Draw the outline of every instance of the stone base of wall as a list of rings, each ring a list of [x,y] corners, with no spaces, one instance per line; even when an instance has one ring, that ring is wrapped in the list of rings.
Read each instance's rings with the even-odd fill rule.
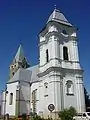
[[[39,115],[42,117],[47,118],[52,118],[54,120],[59,120],[60,119],[58,115],[58,112],[50,112],[50,114],[49,112],[47,116],[47,114],[45,115],[41,115],[43,116]]]

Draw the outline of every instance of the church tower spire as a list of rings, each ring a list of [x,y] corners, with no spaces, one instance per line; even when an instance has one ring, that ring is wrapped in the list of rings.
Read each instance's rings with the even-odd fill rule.
[[[13,60],[13,61],[10,66],[10,78],[12,78],[19,68],[24,68],[24,69],[29,67],[29,65],[25,56],[24,53],[21,43],[20,45]]]
[[[18,61],[16,62],[21,62],[22,60],[23,58],[24,60],[25,55],[24,57],[24,53],[21,43],[20,45],[15,56],[14,60]]]

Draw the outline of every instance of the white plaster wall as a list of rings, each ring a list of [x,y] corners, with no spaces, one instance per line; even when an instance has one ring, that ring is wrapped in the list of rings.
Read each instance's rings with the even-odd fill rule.
[[[76,79],[75,84],[76,82],[76,90],[77,92],[76,91],[77,104],[77,109],[78,113],[85,112],[85,100],[84,91],[84,87],[82,77],[83,76],[79,74],[74,77],[76,77],[75,81]]]
[[[1,115],[4,115],[5,105],[5,91],[3,91],[1,95]]]
[[[50,85],[49,80],[49,76],[44,76],[46,77],[42,77],[41,80],[42,80],[39,85],[39,103],[38,114],[39,114],[43,113],[41,114],[45,116],[49,114],[48,105],[51,103],[53,103],[53,98],[54,100],[53,94],[54,93],[50,91],[52,91],[52,86],[53,88],[52,83]],[[47,89],[48,93],[47,95],[49,96],[45,97],[45,88],[44,83],[47,82],[48,84],[48,91]]]
[[[46,45],[45,44],[41,46],[40,47],[40,66],[44,65],[46,62],[46,55],[45,57],[46,53]]]
[[[58,50],[59,45],[58,41],[54,40],[55,39],[54,36],[49,37],[51,38],[47,38],[50,40],[48,42],[40,46],[40,66],[42,66],[46,64],[46,51],[48,48],[49,56],[49,60],[50,60],[54,58],[59,58],[59,48]],[[54,61],[53,64],[55,64]]]
[[[52,57],[52,51],[51,53],[52,49],[52,38],[50,37],[48,42],[47,45],[48,50],[49,54],[49,61]]]
[[[43,111],[44,109],[43,108],[45,100],[43,99],[44,97],[44,92],[42,80],[39,84],[39,103],[38,110],[38,114],[42,113],[43,115]]]
[[[39,71],[42,72],[47,70],[45,69],[51,68],[49,67],[55,66],[53,67],[58,66],[59,68],[60,64],[60,63],[58,59],[59,59],[60,55],[59,51],[60,53],[58,46],[59,48],[59,42],[57,41],[57,37],[56,39],[53,35],[52,37],[50,37],[48,42],[47,43],[42,45],[40,48],[40,67]],[[48,49],[49,55],[49,61],[50,62],[46,63],[46,49]]]
[[[55,25],[49,26],[48,29],[49,29],[48,32],[50,32],[51,35],[48,36],[48,38],[46,33],[44,37],[46,36],[46,40],[45,38],[46,43],[44,43],[41,45],[42,51],[40,48],[40,72],[42,72],[49,68],[51,66],[56,66],[60,67],[61,66],[62,68],[77,69],[81,69],[80,66],[79,62],[78,49],[77,44],[77,40],[76,36],[72,36],[73,32],[75,33],[74,29],[73,28],[69,28],[62,25],[56,25],[58,27],[54,27],[56,26]],[[63,61],[63,48],[65,45],[68,49],[68,53],[69,59],[68,61]],[[48,65],[46,65],[46,55],[45,57],[46,53],[45,54],[46,50],[47,48],[49,51],[50,60]],[[67,36],[63,34],[61,34],[63,29],[66,29],[68,35]],[[57,32],[57,34],[53,35],[52,36],[52,32]],[[57,28],[58,30],[55,29]],[[44,65],[44,69],[43,67]]]
[[[46,52],[45,54],[43,50],[43,55],[41,51],[41,60],[42,58],[41,62],[42,60],[44,64],[40,64],[40,70],[39,68],[40,72],[44,72],[45,71],[49,68],[53,66],[54,67],[59,67],[71,69],[81,69],[80,66],[78,59],[77,57],[77,60],[73,61],[72,58],[72,56],[73,56],[70,51],[72,51],[71,47],[68,42],[68,44],[65,44],[66,47],[67,45],[68,49],[69,61],[63,61],[63,47],[64,45],[60,45],[59,47],[59,43],[55,41],[56,42],[52,43],[52,46],[51,45],[51,42],[50,45],[51,47],[49,47],[48,48],[50,49],[48,49],[50,53],[49,52],[50,58],[49,57],[50,60],[47,64],[46,61],[46,57],[45,59]],[[46,51],[45,47],[44,50]]]
[[[85,107],[84,94],[84,89],[82,85],[82,83],[81,85],[82,81],[83,80],[79,81],[80,83],[81,81],[80,85],[79,83],[77,85],[78,80],[77,82],[76,78],[74,74],[72,74],[66,73],[68,74],[64,77],[63,81],[64,79],[63,83],[64,87],[63,85],[64,97],[64,108],[70,108],[68,107],[73,106],[77,111],[77,112],[81,113],[79,112],[84,112],[85,111]],[[66,82],[67,80],[71,80],[73,82],[74,88],[74,95],[67,95],[66,92],[67,94],[66,89]]]
[[[50,111],[48,110],[48,106],[49,104],[53,104],[55,106],[55,110],[54,111],[56,112],[60,110],[61,110],[61,101],[60,86],[60,76],[56,77],[52,75],[54,73],[50,73],[50,76],[48,73],[48,75],[41,78],[40,79],[42,80],[39,85],[39,105],[38,114],[42,113],[45,117],[46,116],[50,115]],[[48,84],[48,89],[47,87],[48,91],[48,95],[47,93],[48,96],[45,97],[45,91],[44,90],[45,88],[44,83],[47,82]]]
[[[76,36],[75,38],[70,36],[66,38],[66,37],[61,35],[59,39],[60,39],[61,43],[60,41],[60,59],[63,60],[63,48],[65,45],[68,49],[68,54],[69,60],[67,61],[62,61],[62,66],[63,68],[76,69],[81,69],[80,66],[79,61],[78,48],[77,44],[77,40]],[[66,27],[65,29],[67,29]]]
[[[7,84],[7,89],[8,93],[6,97],[7,102],[6,103],[6,113],[9,113],[9,115],[16,115],[16,100],[19,100],[20,99],[20,115],[22,115],[24,113],[29,114],[30,112],[30,84],[26,82],[21,81],[20,84],[17,82],[9,84]],[[18,94],[17,97],[16,99],[16,94],[17,86],[20,85],[20,98],[19,98]],[[9,105],[10,93],[13,93],[13,104],[11,105]]]
[[[68,72],[67,74],[66,72],[66,75],[63,79],[63,84],[64,98],[64,108],[70,108],[68,107],[72,106],[76,108],[77,107],[76,100],[76,92],[75,83],[75,79],[74,75]],[[74,95],[67,95],[67,88],[66,83],[68,80],[72,81],[74,86]]]
[[[50,82],[51,90],[50,88],[49,92],[52,91],[52,94],[51,94],[53,98],[53,101],[50,103],[53,103],[55,107],[55,110],[54,111],[56,112],[60,110],[61,110],[61,97],[60,84],[60,76],[53,76],[53,74],[50,78],[50,80],[53,80]],[[50,98],[49,97],[49,99],[50,99]]]
[[[6,113],[8,113],[10,115],[15,115],[16,110],[15,112],[16,107],[15,109],[16,101],[16,91],[18,83],[19,82],[14,82],[16,83],[7,84],[7,88],[8,94],[6,96]],[[10,95],[10,93],[13,93],[13,101],[12,105],[9,105]]]

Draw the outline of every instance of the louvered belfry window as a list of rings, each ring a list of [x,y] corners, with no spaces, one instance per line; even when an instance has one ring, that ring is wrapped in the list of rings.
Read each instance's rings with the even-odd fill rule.
[[[46,62],[49,62],[49,57],[48,48],[46,51]]]
[[[65,45],[63,48],[63,58],[64,60],[68,60],[68,49]]]

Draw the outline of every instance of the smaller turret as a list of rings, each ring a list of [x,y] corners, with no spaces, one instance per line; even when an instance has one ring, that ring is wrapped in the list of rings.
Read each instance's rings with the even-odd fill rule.
[[[23,51],[22,46],[21,44],[18,49],[14,59],[13,60],[13,61],[10,66],[10,78],[12,78],[19,68],[24,68],[25,69],[29,67],[30,65],[28,63]]]

